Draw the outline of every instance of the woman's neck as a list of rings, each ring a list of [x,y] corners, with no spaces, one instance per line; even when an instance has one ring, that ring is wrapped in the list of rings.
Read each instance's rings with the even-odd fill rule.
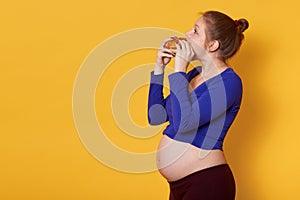
[[[208,57],[210,58],[202,59],[201,60],[202,68],[201,75],[204,79],[208,79],[216,75],[221,73],[228,68],[227,64],[222,60],[216,58]]]

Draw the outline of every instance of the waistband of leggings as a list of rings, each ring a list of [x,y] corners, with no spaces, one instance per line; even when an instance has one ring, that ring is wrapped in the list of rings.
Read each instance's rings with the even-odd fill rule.
[[[194,173],[189,174],[186,176],[180,179],[173,181],[168,181],[169,184],[175,184],[183,181],[187,179],[191,176],[195,174],[202,173],[203,173],[210,170],[221,167],[229,167],[228,163],[223,163],[225,164],[221,164],[217,165],[202,169],[198,171],[192,172]]]

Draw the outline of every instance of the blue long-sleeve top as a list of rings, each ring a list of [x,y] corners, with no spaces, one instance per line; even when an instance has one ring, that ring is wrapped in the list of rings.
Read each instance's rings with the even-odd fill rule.
[[[201,73],[202,67],[195,67],[187,73],[183,72],[174,72],[168,76],[170,88],[170,94],[164,99],[163,88],[164,74],[154,75],[153,71],[151,72],[149,93],[148,96],[148,122],[152,125],[158,125],[169,121],[168,125],[162,133],[175,140],[189,143],[197,147],[209,150],[216,149],[223,150],[223,141],[240,108],[243,91],[241,78],[236,74],[232,68],[228,68],[221,73],[210,78],[192,90],[189,90],[189,82],[197,75]]]

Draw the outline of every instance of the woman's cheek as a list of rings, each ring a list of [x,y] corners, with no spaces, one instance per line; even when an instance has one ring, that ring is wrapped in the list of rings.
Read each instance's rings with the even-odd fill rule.
[[[198,43],[200,42],[196,42],[193,40],[191,40],[190,43],[195,55],[195,57],[194,55],[195,59],[199,59],[203,57],[206,53],[205,48],[201,47],[203,46]]]

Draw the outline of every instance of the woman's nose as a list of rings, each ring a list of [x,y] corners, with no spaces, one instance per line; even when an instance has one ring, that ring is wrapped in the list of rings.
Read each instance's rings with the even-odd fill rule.
[[[184,34],[188,37],[190,37],[192,30],[188,31]]]

